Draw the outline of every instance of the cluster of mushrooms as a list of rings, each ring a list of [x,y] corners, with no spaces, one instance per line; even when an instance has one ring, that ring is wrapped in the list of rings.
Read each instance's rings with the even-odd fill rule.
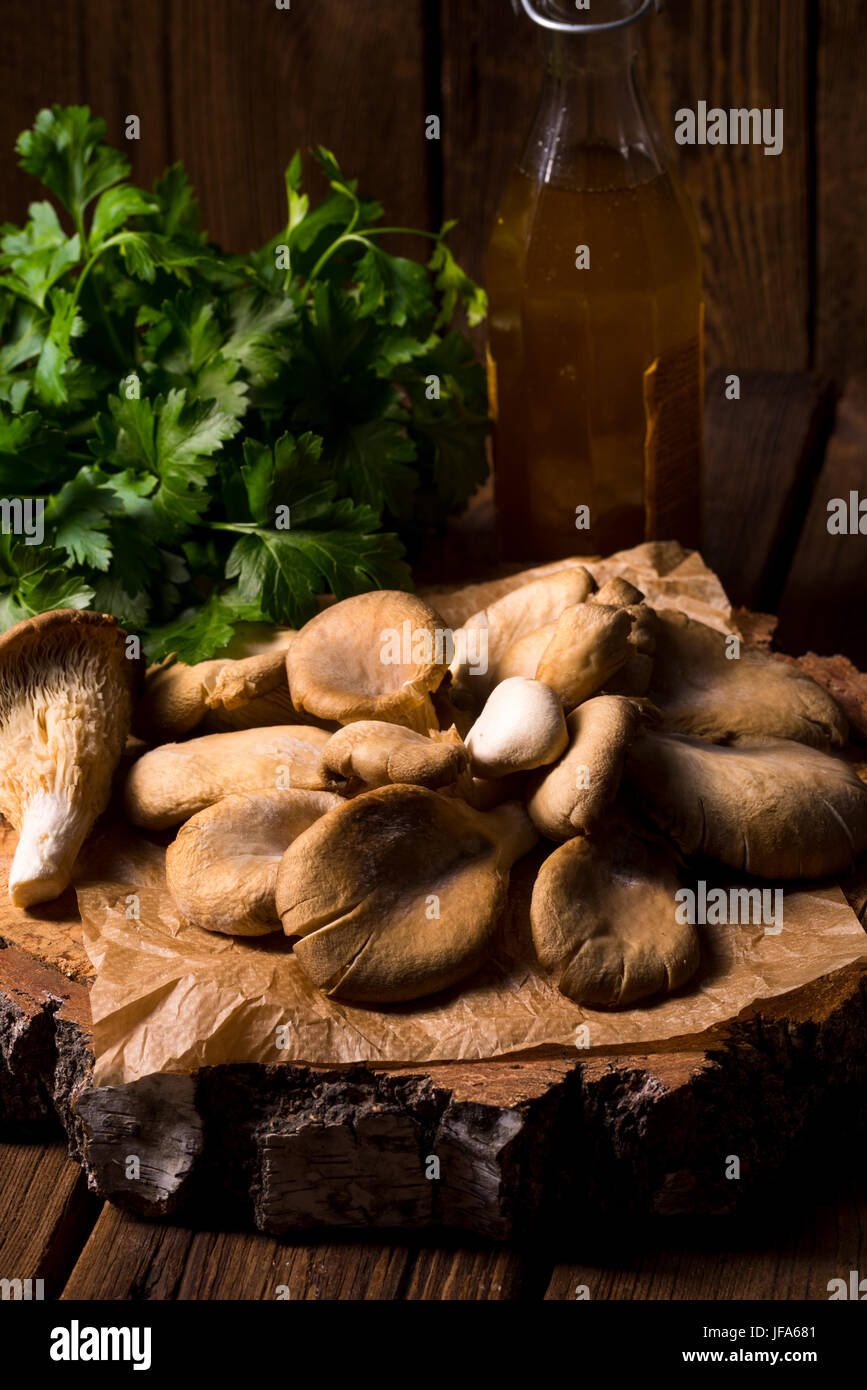
[[[362,1005],[404,1002],[430,995],[471,975],[491,951],[505,906],[511,866],[541,840],[552,842],[535,878],[531,904],[532,939],[539,963],[575,1002],[596,1009],[626,1005],[685,985],[700,963],[697,928],[677,920],[675,895],[702,855],[761,879],[819,878],[838,873],[867,848],[867,787],[835,749],[847,740],[846,720],[830,694],[800,670],[746,645],[734,656],[725,635],[674,610],[655,609],[622,577],[598,587],[586,568],[574,562],[517,586],[464,620],[449,650],[446,623],[429,603],[405,593],[378,590],[327,606],[300,630],[249,630],[243,647],[192,667],[174,661],[150,673],[139,695],[140,670],[113,619],[65,610],[20,625],[0,637],[0,809],[21,834],[9,882],[13,900],[24,907],[54,897],[67,885],[81,843],[107,802],[129,728],[149,745],[126,774],[123,796],[127,820],[147,832],[178,828],[165,856],[167,884],[182,919],[210,931],[246,937],[284,930],[307,977],[327,995]],[[386,638],[395,632],[405,638],[386,659]]]

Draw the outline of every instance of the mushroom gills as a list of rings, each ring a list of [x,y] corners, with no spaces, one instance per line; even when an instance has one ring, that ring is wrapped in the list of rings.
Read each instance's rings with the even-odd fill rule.
[[[0,635],[0,809],[20,835],[10,872],[9,893],[16,906],[27,907],[56,898],[68,884],[77,855],[96,818],[108,805],[113,776],[129,730],[133,693],[141,678],[141,660],[127,658],[126,636],[112,617],[89,611],[56,610],[22,622]]]

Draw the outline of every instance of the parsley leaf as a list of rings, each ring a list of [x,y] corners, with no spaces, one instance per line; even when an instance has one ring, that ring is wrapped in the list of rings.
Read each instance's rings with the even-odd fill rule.
[[[390,254],[381,203],[365,195],[324,146],[312,151],[329,189],[318,201],[304,191],[300,153],[285,170],[286,222],[264,246],[239,256],[210,243],[186,172],[176,163],[147,191],[129,183],[129,160],[105,141],[106,125],[83,106],[52,106],[17,140],[20,162],[48,192],[31,202],[24,225],[0,227],[0,490],[44,503],[45,538],[38,546],[0,534],[0,627],[48,607],[94,605],[139,630],[149,655],[204,659],[225,643],[240,622],[263,619],[299,623],[313,612],[323,589],[341,597],[370,587],[410,585],[401,540],[415,541],[460,506],[484,475],[486,416],[483,376],[465,339],[447,330],[461,305],[473,323],[484,310],[484,295],[455,263],[440,231],[428,262]]]

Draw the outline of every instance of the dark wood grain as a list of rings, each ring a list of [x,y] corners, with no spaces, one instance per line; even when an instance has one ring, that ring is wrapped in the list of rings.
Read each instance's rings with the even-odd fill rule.
[[[646,24],[646,67],[651,103],[685,185],[699,213],[703,244],[708,368],[734,361],[742,368],[795,370],[809,365],[809,228],[811,212],[807,0],[738,0],[721,6],[700,0],[669,0],[659,18]],[[712,107],[783,107],[785,142],[780,156],[766,156],[760,146],[673,146],[674,112],[704,99]]]
[[[168,40],[169,83],[172,94],[174,143],[191,172],[212,237],[234,251],[261,244],[286,222],[283,172],[294,150],[318,143],[333,149],[347,175],[359,178],[361,189],[385,201],[389,225],[429,225],[428,146],[424,131],[425,103],[422,2],[334,3],[298,4],[284,11],[266,3],[237,4],[235,0],[189,0],[173,7]]]
[[[0,1144],[0,1278],[44,1279],[45,1299],[57,1298],[78,1252],[83,1246],[102,1204],[88,1194],[85,1178],[78,1164],[68,1157],[65,1144]]]
[[[545,1296],[547,1300],[575,1301],[582,1286],[590,1300],[662,1301],[690,1299],[725,1302],[736,1300],[787,1301],[795,1299],[827,1301],[830,1279],[848,1279],[850,1270],[862,1269],[867,1251],[867,1197],[862,1184],[852,1177],[817,1202],[803,1201],[803,1193],[793,1190],[772,1214],[759,1213],[749,1222],[669,1223],[664,1229],[649,1227],[642,1231],[610,1231],[585,1242],[586,1253],[574,1263],[556,1266]],[[840,1157],[828,1153],[821,1171],[831,1176]]]
[[[852,378],[838,406],[835,427],[806,517],[781,600],[777,644],[795,654],[811,649],[821,653],[843,652],[863,667],[867,658],[867,534],[836,535],[828,532],[828,502],[836,497],[848,500],[852,490],[861,498],[867,497],[867,372]]]
[[[863,78],[867,64],[867,29],[863,4],[856,0],[816,0],[817,32],[816,144],[817,208],[815,339],[814,365],[842,380],[847,373],[867,368],[867,253],[864,234],[867,221],[867,181],[864,170],[864,129],[867,118],[867,87]]]
[[[109,0],[34,0],[23,7],[14,0],[0,0],[0,92],[0,221],[23,220],[29,201],[45,196],[39,183],[18,169],[13,145],[20,131],[30,126],[38,110],[54,103],[89,104],[94,113],[107,120],[107,140],[123,149],[132,162],[134,180],[148,187],[173,157],[171,134],[171,99],[164,60],[170,7],[167,0],[153,0],[133,6]],[[129,142],[125,137],[125,117],[138,114],[141,124],[141,140]]]
[[[330,1300],[345,1299],[390,1300],[398,1298],[412,1262],[412,1252],[401,1242],[387,1244],[331,1241],[322,1244],[294,1245],[253,1233],[196,1231],[139,1220],[106,1204],[60,1295],[63,1299],[216,1300]]]
[[[715,371],[708,381],[705,420],[705,509],[702,551],[706,562],[715,570],[733,603],[764,611],[775,611],[803,521],[831,425],[833,394],[827,381],[805,373],[739,372],[740,400],[726,399],[727,370]]]
[[[436,1301],[513,1301],[527,1294],[528,1261],[521,1253],[510,1249],[456,1249],[447,1246],[418,1251],[404,1297],[411,1300]]]

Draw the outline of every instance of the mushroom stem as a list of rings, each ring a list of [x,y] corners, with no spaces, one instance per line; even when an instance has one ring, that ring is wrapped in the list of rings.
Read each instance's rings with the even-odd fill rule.
[[[67,886],[73,865],[92,822],[92,815],[57,793],[45,792],[35,795],[24,812],[17,847],[10,870],[9,891],[14,905],[24,908],[56,898]]]
[[[539,837],[522,803],[515,801],[509,801],[485,813],[489,826],[493,821],[498,823],[498,866],[502,871],[507,869],[537,844]]]

